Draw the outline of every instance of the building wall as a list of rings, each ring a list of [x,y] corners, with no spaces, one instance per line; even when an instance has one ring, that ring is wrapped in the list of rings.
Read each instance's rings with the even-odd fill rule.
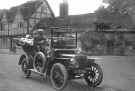
[[[0,27],[1,31],[7,31],[8,29],[8,23],[7,18],[5,13],[4,12],[1,22],[1,27],[0,25],[1,29]]]
[[[10,44],[11,42],[9,41],[11,40],[6,37],[2,37],[4,38],[0,38],[0,49],[9,49],[10,48]]]
[[[9,37],[4,37],[7,36],[16,35],[25,34],[29,32],[34,26],[36,24],[43,18],[48,17],[53,17],[53,15],[47,3],[43,0],[40,0],[43,2],[31,16],[28,20],[29,21],[24,20],[22,15],[21,12],[18,11],[15,17],[14,16],[14,21],[12,22],[8,22],[7,19],[6,14],[4,14],[0,23],[0,48],[11,48],[15,46],[15,43],[14,45],[13,41],[10,40]]]
[[[38,8],[34,14],[30,17],[29,22],[29,30],[31,31],[33,28],[41,19],[49,17],[47,18],[52,17],[53,17],[53,16],[50,9],[49,10],[49,6],[44,2],[39,6],[41,7],[38,7]]]
[[[10,31],[13,32],[12,34],[16,33],[14,34],[20,34],[28,32],[27,31],[27,23],[23,18],[23,17],[19,11],[16,15],[14,20],[11,26]]]

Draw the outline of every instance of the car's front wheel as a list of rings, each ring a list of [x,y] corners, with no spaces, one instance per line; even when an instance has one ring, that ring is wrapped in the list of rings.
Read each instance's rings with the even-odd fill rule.
[[[101,84],[103,77],[103,73],[101,68],[98,64],[94,63],[90,64],[86,72],[85,77],[84,75],[85,80],[90,87],[96,87]]]
[[[50,80],[53,87],[57,90],[61,90],[66,86],[68,78],[68,73],[66,68],[63,64],[59,63],[55,63],[57,64],[54,64],[51,70],[50,75]]]

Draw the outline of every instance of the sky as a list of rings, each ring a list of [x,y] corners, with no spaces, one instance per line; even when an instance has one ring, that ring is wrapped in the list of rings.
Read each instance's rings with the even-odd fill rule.
[[[100,5],[103,5],[102,0],[68,0],[69,6],[69,14],[72,15],[79,14],[92,13],[100,7]],[[14,6],[19,5],[28,1],[30,0],[0,0],[0,9],[8,9]],[[47,0],[49,3],[56,17],[57,16],[59,15],[59,4],[64,0]]]

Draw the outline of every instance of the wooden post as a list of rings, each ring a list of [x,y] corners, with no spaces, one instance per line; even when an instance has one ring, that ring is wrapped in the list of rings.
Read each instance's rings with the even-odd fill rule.
[[[27,32],[29,35],[29,18],[27,21]]]

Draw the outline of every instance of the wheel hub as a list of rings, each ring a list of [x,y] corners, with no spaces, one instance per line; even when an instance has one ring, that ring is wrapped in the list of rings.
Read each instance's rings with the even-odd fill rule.
[[[93,82],[93,83],[97,81],[98,79],[99,74],[97,69],[96,68],[92,66],[87,75],[88,75],[88,79],[92,82]]]
[[[93,70],[90,74],[93,79],[96,75],[94,71]]]
[[[57,68],[53,71],[54,73],[54,74],[53,78],[58,87],[59,87],[63,84],[64,80],[64,76],[63,75],[59,68]]]

